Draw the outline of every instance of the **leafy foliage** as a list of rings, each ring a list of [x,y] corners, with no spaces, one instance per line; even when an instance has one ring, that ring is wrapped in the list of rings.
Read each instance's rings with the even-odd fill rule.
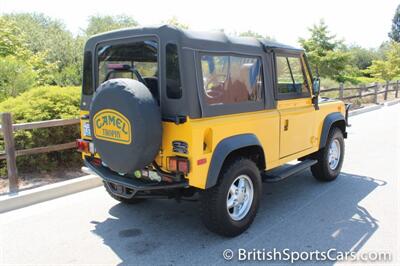
[[[343,42],[336,39],[335,35],[330,35],[327,25],[321,20],[318,25],[314,25],[309,30],[311,34],[310,38],[306,39],[301,38],[299,41],[300,43],[307,53],[308,58],[313,69],[318,68],[320,76],[323,77],[331,78],[337,81],[345,81],[345,74],[346,66],[349,61],[350,56],[349,53],[345,51]]]
[[[13,123],[19,123],[46,120],[68,118],[75,118],[79,115],[80,87],[68,87],[44,86],[42,87],[34,88],[14,98],[10,98],[0,104],[0,113],[5,111],[13,113]],[[45,129],[26,130],[16,132],[15,136],[16,148],[19,149],[47,146],[53,144],[66,143],[74,140],[79,137],[79,130],[78,126],[65,126]],[[71,166],[80,162],[79,154],[71,150],[66,151],[36,155],[18,157],[18,169],[22,171],[35,169],[39,171],[54,169],[59,166]],[[4,161],[1,165],[1,173],[5,174]],[[4,148],[3,143],[0,143],[0,148]]]
[[[16,55],[20,53],[23,48],[25,40],[21,37],[21,32],[19,28],[13,22],[8,20],[1,17],[0,18],[0,56]]]
[[[95,16],[90,16],[88,25],[84,32],[87,37],[104,32],[105,32],[122,28],[133,27],[137,26],[138,24],[134,19],[128,16],[123,15],[111,16],[102,16],[99,15]]]
[[[25,62],[18,59],[14,56],[0,57],[0,100],[3,100],[9,97],[14,97],[30,88],[34,85],[37,76],[32,67]]]
[[[372,61],[372,64],[365,72],[369,74],[374,77],[389,81],[399,76],[400,76],[400,43],[395,42],[391,42],[389,48],[385,53],[385,60],[376,60]]]
[[[56,76],[66,68],[75,68],[74,76],[68,79],[75,82],[70,84],[78,85],[81,81],[80,72],[82,61],[82,55],[84,39],[80,38],[74,38],[71,32],[68,31],[63,23],[59,21],[43,15],[44,14],[19,13],[21,14],[7,14],[2,17],[17,27],[23,39],[26,51],[33,55],[40,57],[41,61],[36,69],[41,71],[46,63],[50,69],[43,71],[43,76],[38,72],[40,80],[37,84],[59,84]]]
[[[182,23],[178,21],[177,17],[173,16],[173,17],[163,22],[163,23],[174,26],[180,29],[189,29],[189,26],[186,24]]]
[[[389,32],[389,36],[393,41],[397,42],[400,42],[400,3],[397,8],[394,16],[392,22],[392,26],[390,34]]]

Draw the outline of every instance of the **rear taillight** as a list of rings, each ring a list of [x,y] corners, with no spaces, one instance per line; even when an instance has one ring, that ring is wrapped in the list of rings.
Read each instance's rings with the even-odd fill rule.
[[[180,172],[185,174],[189,173],[189,161],[187,158],[177,157],[168,157],[168,170],[172,172]]]
[[[76,142],[76,147],[78,151],[88,153],[90,152],[90,143],[91,142],[80,139],[77,139]]]

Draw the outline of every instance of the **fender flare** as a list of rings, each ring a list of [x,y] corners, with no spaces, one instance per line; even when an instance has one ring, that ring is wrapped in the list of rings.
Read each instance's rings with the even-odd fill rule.
[[[253,134],[241,134],[239,135],[232,136],[224,139],[219,142],[214,151],[212,156],[210,165],[208,171],[205,189],[213,187],[217,182],[219,174],[225,160],[231,152],[243,148],[251,146],[259,146],[263,150],[261,145],[257,137]]]
[[[320,149],[325,147],[327,140],[329,132],[331,128],[334,123],[339,121],[343,121],[344,125],[344,129],[343,133],[345,138],[347,137],[346,128],[346,120],[342,113],[338,112],[337,112],[329,114],[325,118],[323,124],[320,141],[319,147]]]

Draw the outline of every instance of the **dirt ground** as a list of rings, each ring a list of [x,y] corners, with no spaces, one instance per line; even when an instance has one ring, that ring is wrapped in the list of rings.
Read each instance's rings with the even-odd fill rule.
[[[36,173],[21,173],[19,180],[19,187],[21,191],[34,188],[45,185],[67,180],[78,177],[86,175],[86,174],[82,172],[79,168],[75,168],[71,169],[65,169],[48,172]],[[0,181],[0,195],[5,195],[8,191],[8,179],[1,176]]]

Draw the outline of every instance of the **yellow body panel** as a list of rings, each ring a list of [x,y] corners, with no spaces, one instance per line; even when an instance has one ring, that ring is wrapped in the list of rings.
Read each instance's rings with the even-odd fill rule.
[[[186,178],[190,181],[188,185],[199,188],[205,188],[209,168],[213,152],[220,141],[231,136],[248,133],[256,135],[264,150],[266,165],[268,170],[282,165],[288,162],[318,151],[321,134],[325,117],[329,114],[335,112],[340,112],[345,116],[345,108],[343,103],[339,101],[326,102],[319,104],[319,110],[315,110],[310,98],[303,98],[299,99],[278,101],[276,110],[266,110],[255,112],[196,119],[189,119],[184,123],[179,125],[169,122],[163,122],[163,132],[162,147],[156,159],[162,169],[166,170],[167,157],[176,155],[183,156],[183,154],[173,152],[172,142],[177,140],[186,142],[188,146],[188,158],[190,162],[190,171]],[[206,162],[198,166],[197,161],[206,158]],[[82,111],[80,115],[87,115],[88,111]],[[82,119],[81,128],[86,120]],[[284,129],[287,124],[287,130]]]

